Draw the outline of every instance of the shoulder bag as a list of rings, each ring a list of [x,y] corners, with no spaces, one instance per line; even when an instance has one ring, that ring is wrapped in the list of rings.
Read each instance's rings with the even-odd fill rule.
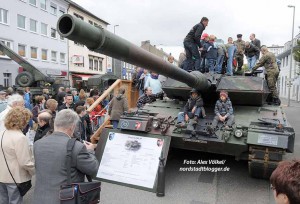
[[[5,159],[6,165],[11,176],[19,191],[21,196],[23,197],[31,188],[32,187],[31,180],[21,183],[17,184],[9,168],[4,152],[2,145],[2,141],[3,141],[4,134],[6,131],[6,129],[3,133],[1,140],[1,147],[4,158]]]
[[[86,176],[89,182],[71,183],[71,171],[72,151],[75,144],[76,140],[77,139],[73,138],[68,141],[67,148],[67,159],[66,163],[67,167],[67,174],[68,176],[66,185],[62,185],[59,194],[60,203],[63,204],[96,204],[100,202],[100,200],[101,182],[95,181],[93,182],[90,176]]]

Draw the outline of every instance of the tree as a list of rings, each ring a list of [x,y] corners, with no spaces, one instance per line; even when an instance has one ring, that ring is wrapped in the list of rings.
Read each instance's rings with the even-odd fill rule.
[[[300,75],[300,39],[298,39],[297,42],[297,46],[294,48],[293,53],[294,60],[298,63],[298,67],[297,74]]]

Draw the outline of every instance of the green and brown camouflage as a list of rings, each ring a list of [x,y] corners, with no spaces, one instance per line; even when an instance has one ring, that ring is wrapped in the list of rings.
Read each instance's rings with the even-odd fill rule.
[[[145,106],[131,114],[124,114],[120,120],[118,128],[113,130],[104,129],[100,138],[106,138],[110,132],[123,133],[148,137],[161,136],[171,139],[171,145],[176,148],[230,155],[234,156],[237,160],[242,159],[249,161],[249,172],[252,177],[268,178],[285,152],[293,152],[295,135],[294,129],[290,126],[284,113],[282,107],[269,105],[265,102],[270,92],[265,79],[254,76],[226,76],[218,74],[203,74],[197,71],[187,72],[167,62],[102,28],[93,26],[69,14],[65,14],[58,20],[57,29],[62,36],[86,45],[90,49],[95,51],[153,71],[168,77],[162,88],[168,97]],[[178,113],[182,111],[192,88],[196,88],[203,96],[206,117],[201,117],[196,124],[190,124],[186,127],[181,128],[175,127]],[[227,91],[233,105],[235,120],[235,125],[231,129],[224,128],[226,124],[219,124],[214,134],[209,134],[207,130],[208,125],[211,125],[214,117],[214,106],[221,90]]]
[[[243,57],[245,50],[245,41],[243,40],[237,40],[235,41],[234,42],[235,46],[236,44],[237,50],[236,55],[242,55]]]

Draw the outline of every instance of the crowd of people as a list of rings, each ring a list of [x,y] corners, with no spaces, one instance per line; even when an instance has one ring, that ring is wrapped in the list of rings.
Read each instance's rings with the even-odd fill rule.
[[[244,55],[247,59],[248,63],[248,70],[252,71],[253,66],[254,67],[260,56],[261,44],[260,40],[256,38],[254,33],[250,34],[249,41],[245,42],[242,38],[242,34],[237,34],[237,40],[233,41],[233,37],[228,37],[227,44],[224,44],[222,40],[217,38],[215,35],[204,33],[203,32],[208,25],[209,20],[204,16],[199,23],[192,27],[185,38],[183,44],[185,49],[185,53],[181,53],[181,56],[179,62],[179,66],[184,69],[188,71],[193,70],[201,71],[203,73],[209,72],[212,73],[224,74],[232,76],[234,70],[236,74],[241,74],[243,63],[244,65]]]
[[[28,182],[35,173],[36,177],[35,189],[33,203],[43,203],[48,204],[59,203],[58,196],[60,185],[66,183],[67,179],[67,172],[64,166],[66,162],[66,149],[68,138],[76,138],[78,142],[75,143],[72,157],[73,159],[71,172],[72,182],[84,182],[84,175],[94,175],[98,169],[99,163],[93,153],[96,146],[90,142],[90,137],[96,129],[92,130],[92,123],[99,127],[103,123],[105,115],[108,111],[113,127],[117,128],[119,119],[124,111],[128,111],[128,104],[124,88],[120,87],[117,96],[109,100],[109,98],[105,99],[103,103],[96,104],[95,108],[89,112],[86,110],[96,101],[100,94],[98,90],[92,90],[88,95],[84,90],[80,90],[79,95],[75,89],[73,91],[68,88],[60,87],[57,94],[54,96],[49,95],[49,90],[44,89],[42,95],[32,96],[29,86],[23,90],[19,89],[15,92],[11,89],[0,92],[0,131],[2,152],[0,154],[0,162],[1,166],[0,175],[0,204],[14,203],[21,204],[23,199],[15,183],[19,183]],[[30,139],[28,133],[34,131],[33,140],[33,155],[29,143]]]

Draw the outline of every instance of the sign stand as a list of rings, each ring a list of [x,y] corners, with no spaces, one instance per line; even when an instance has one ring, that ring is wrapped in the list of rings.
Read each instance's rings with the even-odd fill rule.
[[[156,192],[163,196],[164,194],[164,178],[165,180],[164,171],[164,161],[167,157],[170,145],[171,137],[167,136],[149,134],[135,131],[133,136],[131,131],[123,131],[116,129],[108,129],[104,128],[100,138],[96,151],[96,156],[100,163],[100,165],[95,180],[97,180],[148,191],[156,193]]]

